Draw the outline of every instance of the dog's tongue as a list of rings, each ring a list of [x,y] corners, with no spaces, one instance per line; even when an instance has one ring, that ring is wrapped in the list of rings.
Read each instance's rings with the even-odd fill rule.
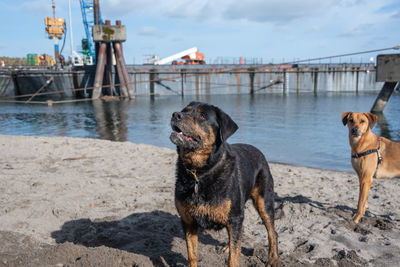
[[[183,136],[184,139],[188,141],[194,141],[194,139],[192,137],[184,135],[182,132],[177,133],[182,136]]]
[[[185,139],[189,141],[194,141],[194,139],[192,137],[188,136],[184,136]]]

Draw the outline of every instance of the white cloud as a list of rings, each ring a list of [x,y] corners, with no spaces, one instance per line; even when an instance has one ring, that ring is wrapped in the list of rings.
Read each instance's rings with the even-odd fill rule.
[[[138,35],[144,36],[157,37],[161,38],[165,36],[165,34],[161,32],[156,28],[151,26],[145,26],[138,30]]]
[[[336,36],[343,37],[362,37],[373,36],[386,29],[387,25],[393,23],[393,18],[390,17],[394,14],[394,11],[390,12],[383,12],[379,11],[391,0],[373,1],[359,0],[361,1],[355,1],[352,5],[348,5],[344,8],[341,7],[332,12],[332,18],[336,18],[337,34]],[[335,23],[329,23],[334,27]]]
[[[396,19],[400,19],[400,10],[396,11],[393,15],[392,13],[391,18]]]
[[[154,13],[152,10],[155,11],[159,9],[158,6],[161,4],[162,0],[105,0],[100,2],[100,7],[102,14],[113,17],[118,18],[130,14],[140,14],[149,12]]]
[[[244,20],[256,22],[263,22],[286,23],[297,19],[315,15],[322,15],[332,3],[336,5],[336,1],[330,0],[270,0],[266,1],[260,0],[249,0],[245,1],[241,0],[213,0],[194,0],[190,1],[180,0],[171,0],[167,1],[157,0],[105,0],[101,2],[101,11],[108,16],[122,16],[130,14],[135,15],[157,15],[161,17],[181,19],[186,19],[198,21],[219,20]]]
[[[313,16],[321,16],[329,10],[327,8],[335,3],[330,0],[323,1],[315,0],[294,1],[286,0],[271,0],[269,1],[255,0],[249,1],[237,1],[231,2],[223,12],[223,17],[232,20],[244,20],[258,22],[269,22],[279,24],[286,24],[303,18],[307,18]]]
[[[369,34],[372,29],[373,31],[373,25],[371,24],[362,24],[360,25],[356,25],[358,26],[349,29],[339,35],[341,37],[353,37],[365,35]]]
[[[398,9],[394,8],[384,8],[385,12],[379,12],[383,7],[391,6],[393,0],[280,0],[167,0],[100,0],[102,18],[120,19],[130,28],[136,27],[136,32],[144,42],[153,42],[152,38],[166,38],[174,44],[179,43],[185,46],[195,43],[220,41],[226,45],[227,40],[235,42],[243,36],[243,40],[255,40],[259,43],[263,43],[270,47],[276,46],[277,50],[282,47],[282,42],[298,44],[302,43],[307,51],[313,51],[316,45],[323,44],[329,47],[333,42],[332,53],[336,52],[337,46],[350,41],[360,43],[382,31],[399,16]],[[251,50],[252,46],[249,42],[247,50]],[[225,53],[225,49],[219,52],[214,53]],[[268,41],[263,41],[266,37]]]
[[[189,3],[185,1],[175,1],[175,4],[167,6],[162,10],[162,14],[167,17],[172,18],[182,18],[191,19],[199,21],[206,20],[220,16],[220,10],[223,9],[223,5],[217,1],[199,0],[194,0]]]

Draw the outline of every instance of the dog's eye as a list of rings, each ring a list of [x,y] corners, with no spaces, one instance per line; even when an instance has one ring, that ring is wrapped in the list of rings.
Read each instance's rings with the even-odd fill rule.
[[[353,121],[355,120],[351,119],[348,121],[352,124],[355,122]]]
[[[361,125],[362,124],[366,122],[363,120],[360,121]]]
[[[206,118],[205,114],[204,113],[200,113],[199,116],[199,117],[201,120],[205,120]]]

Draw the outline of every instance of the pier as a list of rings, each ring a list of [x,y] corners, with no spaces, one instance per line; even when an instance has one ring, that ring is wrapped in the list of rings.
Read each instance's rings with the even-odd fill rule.
[[[157,66],[151,65],[127,65],[127,71],[130,79],[131,91],[132,96],[182,95],[226,94],[258,94],[267,92],[278,93],[301,92],[356,92],[377,91],[382,88],[383,82],[376,82],[376,68],[374,64],[299,64],[275,65],[270,64],[266,65],[164,65]],[[0,71],[0,91],[2,99],[14,97],[19,98],[28,98],[33,96],[59,99],[84,98],[91,98],[93,93],[96,70],[96,66],[85,66],[76,68],[68,68],[59,70],[38,68],[9,69]],[[118,78],[116,67],[112,66],[113,80],[111,85],[102,83],[103,92],[113,92],[119,96],[121,83]],[[115,90],[103,90],[111,86],[115,86]],[[46,84],[51,77],[51,82]]]

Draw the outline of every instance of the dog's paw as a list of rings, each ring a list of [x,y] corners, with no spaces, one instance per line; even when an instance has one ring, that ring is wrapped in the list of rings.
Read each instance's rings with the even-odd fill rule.
[[[270,257],[267,263],[267,266],[276,267],[281,267],[281,264],[278,257],[272,257],[272,258]]]
[[[352,219],[354,223],[357,223],[355,224],[359,223],[360,220],[362,216],[357,214],[355,214]]]

